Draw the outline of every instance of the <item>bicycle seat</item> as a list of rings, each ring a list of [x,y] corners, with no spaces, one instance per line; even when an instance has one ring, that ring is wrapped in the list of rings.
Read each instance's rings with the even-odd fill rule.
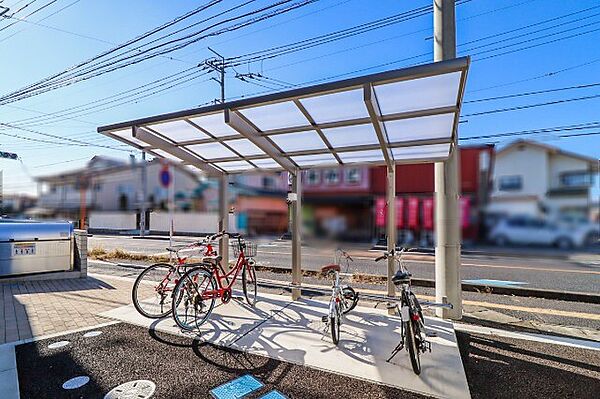
[[[398,270],[392,278],[392,282],[396,285],[405,284],[405,283],[409,283],[410,281],[411,274],[405,271],[399,270]]]
[[[331,264],[321,267],[321,272],[325,274],[331,271],[340,272],[340,265],[334,264]]]

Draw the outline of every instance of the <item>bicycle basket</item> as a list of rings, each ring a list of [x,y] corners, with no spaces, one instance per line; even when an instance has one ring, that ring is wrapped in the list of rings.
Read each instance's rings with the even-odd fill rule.
[[[235,257],[239,256],[241,250],[243,250],[244,254],[246,258],[256,257],[257,251],[257,244],[254,242],[243,240],[239,242],[237,241],[231,242],[232,249]]]

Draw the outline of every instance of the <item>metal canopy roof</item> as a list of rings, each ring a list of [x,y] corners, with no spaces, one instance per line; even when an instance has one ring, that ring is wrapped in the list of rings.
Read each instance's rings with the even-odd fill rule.
[[[457,128],[469,63],[467,57],[386,72],[216,105],[156,116],[97,128],[98,132],[158,156],[198,167],[211,175],[218,175],[263,170],[286,170],[294,173],[298,169],[354,164],[384,164],[443,161],[448,157],[451,144]]]

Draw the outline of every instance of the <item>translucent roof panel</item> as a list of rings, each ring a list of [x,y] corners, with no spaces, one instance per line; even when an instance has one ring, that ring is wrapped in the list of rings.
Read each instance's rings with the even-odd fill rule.
[[[205,139],[209,137],[205,134],[187,122],[182,120],[178,121],[175,121],[151,125],[148,125],[149,128],[159,133],[165,137],[177,143],[192,140]]]
[[[318,124],[362,118],[367,118],[369,115],[364,102],[363,95],[363,90],[358,89],[347,91],[323,95],[300,99],[301,104],[305,107],[312,118]]]
[[[382,149],[378,149],[376,150],[353,151],[351,152],[342,152],[336,153],[344,163],[354,163],[369,162],[384,161]]]
[[[454,121],[454,112],[448,114],[444,114],[384,122],[390,143],[414,140],[418,140],[444,138],[450,138],[452,134]]]
[[[301,167],[306,167],[324,165],[330,165],[328,164],[334,165],[338,164],[338,163],[334,156],[330,152],[325,154],[306,155],[294,156],[293,155],[292,160]]]
[[[378,144],[379,142],[373,126],[372,124],[365,124],[361,125],[356,125],[333,128],[325,129],[321,130],[327,139],[334,148],[363,145]]]
[[[151,152],[161,150],[157,155],[174,159],[165,153],[173,152],[186,164],[195,165],[210,176],[240,172],[253,168],[275,171],[285,170],[294,173],[297,168],[332,167],[341,164],[382,164],[418,162],[437,162],[447,159],[451,140],[456,137],[456,125],[460,112],[470,60],[467,56],[448,60],[381,72],[246,98],[98,127],[98,132]],[[133,138],[131,132],[133,127],[140,127]]]
[[[410,147],[406,147],[394,148],[391,150],[394,158],[396,161],[413,160],[417,160],[448,157],[451,144],[434,144],[432,145],[426,145]]]
[[[241,160],[243,161],[234,161],[220,162],[216,162],[214,165],[228,172],[243,171],[247,170],[254,169],[254,168],[251,164],[246,161]]]
[[[285,152],[292,152],[306,150],[326,149],[327,147],[316,131],[307,131],[305,132],[301,132],[285,134],[280,134],[269,136],[267,136]]]
[[[225,123],[224,116],[225,115],[221,112],[214,114],[208,114],[197,117],[190,118],[190,121],[207,131],[214,136],[219,137],[238,135],[240,134],[235,130]]]
[[[266,158],[262,159],[254,159],[250,161],[259,168],[267,169],[271,169],[276,168],[278,169],[282,167],[274,160],[270,158]]]
[[[374,89],[383,115],[456,105],[459,91],[461,72],[456,72],[410,80],[406,80],[394,83],[380,85],[376,85]]]
[[[295,104],[291,101],[285,101],[287,102],[275,103],[251,108],[241,109],[240,112],[259,129],[262,131],[284,128],[292,126],[308,126],[309,122]]]
[[[227,145],[228,145],[243,156],[266,155],[263,151],[249,140],[247,139],[238,139],[226,141]]]
[[[167,152],[160,149],[156,149],[152,150],[152,152],[161,157],[167,159],[177,162],[181,162],[181,159]]]
[[[122,139],[124,139],[132,143],[141,147],[151,147],[147,143],[140,140],[134,137],[133,136],[132,132],[132,128],[128,128],[130,129],[125,129],[112,132],[111,134],[118,137]]]
[[[213,143],[191,145],[187,146],[186,148],[194,152],[204,159],[215,159],[231,157],[235,157],[236,154],[221,144],[217,142]]]

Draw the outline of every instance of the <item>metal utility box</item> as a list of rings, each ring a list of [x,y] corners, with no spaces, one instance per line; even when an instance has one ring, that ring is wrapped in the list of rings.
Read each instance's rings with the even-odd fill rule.
[[[74,242],[73,225],[69,222],[57,222],[15,221],[1,220],[0,225],[0,277],[35,273],[73,270],[73,264]]]

